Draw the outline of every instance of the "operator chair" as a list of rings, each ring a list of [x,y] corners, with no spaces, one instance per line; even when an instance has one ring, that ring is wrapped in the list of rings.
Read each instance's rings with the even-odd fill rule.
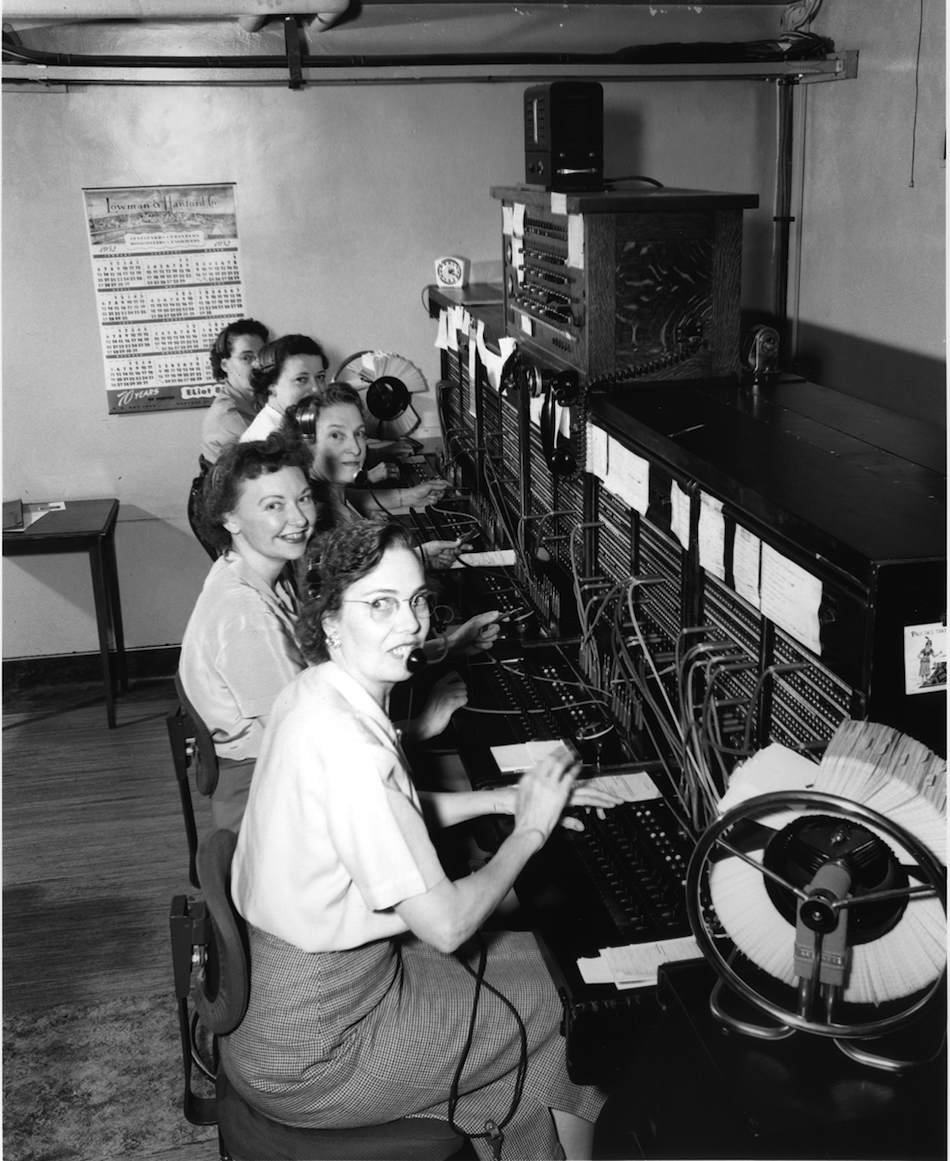
[[[249,997],[250,969],[246,927],[230,896],[230,867],[237,839],[233,831],[218,829],[201,842],[196,863],[204,898],[195,900],[179,894],[172,900],[170,926],[185,1082],[184,1115],[193,1125],[217,1125],[221,1161],[375,1161],[442,1161],[461,1150],[464,1140],[444,1121],[431,1118],[406,1118],[380,1125],[351,1128],[299,1128],[273,1121],[250,1106],[230,1083],[217,1052],[217,1037],[235,1031],[244,1017]],[[215,1097],[198,1097],[192,1089],[193,1065],[215,1083]],[[204,1061],[198,1044],[201,1025],[214,1036],[211,1067]],[[195,1008],[190,1012],[189,995]]]
[[[196,789],[204,796],[210,796],[216,787],[218,776],[218,759],[210,732],[185,695],[180,673],[175,673],[175,686],[179,701],[178,707],[165,718],[181,803],[189,854],[189,881],[193,887],[200,888],[197,866],[198,839],[193,800],[188,774],[193,765]]]

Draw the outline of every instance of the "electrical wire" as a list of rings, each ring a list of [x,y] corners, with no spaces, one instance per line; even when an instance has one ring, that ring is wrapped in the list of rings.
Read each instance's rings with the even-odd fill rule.
[[[447,1113],[450,1126],[459,1136],[473,1138],[485,1138],[491,1141],[493,1156],[496,1160],[500,1159],[503,1140],[503,1130],[512,1119],[521,1101],[528,1065],[528,1046],[525,1025],[514,1004],[502,993],[484,979],[487,963],[487,950],[482,933],[476,935],[479,950],[478,970],[472,968],[464,959],[461,953],[456,953],[457,962],[476,980],[467,1037],[450,1088]],[[514,1089],[509,1109],[500,1121],[485,1120],[485,1131],[473,1132],[461,1128],[455,1120],[462,1074],[472,1046],[479,1002],[482,988],[490,992],[504,1004],[515,1018],[519,1035],[519,1057],[515,1077]]]

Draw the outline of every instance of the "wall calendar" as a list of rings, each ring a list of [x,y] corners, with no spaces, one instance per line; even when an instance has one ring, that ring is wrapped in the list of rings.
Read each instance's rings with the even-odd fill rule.
[[[216,184],[83,189],[104,366],[109,414],[125,414],[208,406],[216,394],[208,353],[220,329],[244,315],[234,183]]]

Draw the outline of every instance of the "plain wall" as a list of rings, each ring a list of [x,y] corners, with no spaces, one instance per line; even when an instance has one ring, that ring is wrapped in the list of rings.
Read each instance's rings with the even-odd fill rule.
[[[210,562],[186,525],[185,501],[197,460],[203,410],[108,416],[82,195],[83,187],[235,181],[246,309],[279,333],[302,330],[323,340],[333,362],[366,347],[397,351],[417,364],[431,383],[439,374],[434,327],[421,302],[438,254],[468,256],[477,276],[500,276],[500,211],[488,187],[523,181],[522,83],[470,83],[289,88],[76,86],[66,93],[4,95],[3,385],[4,496],[31,500],[117,496],[121,502],[117,546],[127,647],[177,645]],[[819,160],[821,132],[848,136],[867,170],[906,139],[906,125],[880,116],[896,78],[883,42],[852,81],[814,86],[808,107],[806,224],[836,238],[837,261],[826,260],[822,245],[804,247],[801,313],[862,335],[897,334],[911,351],[935,352],[936,299],[931,248],[943,243],[934,198],[917,198],[913,212],[896,213],[905,190],[895,188],[880,213],[894,236],[884,271],[863,260],[865,223],[841,192],[841,174]],[[607,174],[645,173],[669,185],[759,193],[762,207],[746,215],[742,306],[751,316],[770,309],[776,89],[758,82],[608,83],[604,84]],[[93,651],[96,638],[87,560],[79,555],[4,560],[3,656],[13,658]],[[691,8],[691,39],[735,40],[743,20],[751,36],[761,36],[766,13],[746,7],[700,23]],[[829,8],[847,20],[837,47],[860,47],[874,38],[862,24],[860,0],[839,0]],[[673,23],[650,23],[651,41],[684,39],[682,11]],[[862,309],[845,304],[845,287],[862,282]],[[918,132],[932,138],[934,110],[929,104]],[[916,13],[910,0],[873,6]],[[431,400],[420,400],[423,421],[433,422]],[[888,294],[885,283],[900,278],[901,297]],[[656,10],[641,8],[635,14],[642,26]],[[927,5],[930,57],[936,35]],[[532,45],[527,25],[518,48]]]

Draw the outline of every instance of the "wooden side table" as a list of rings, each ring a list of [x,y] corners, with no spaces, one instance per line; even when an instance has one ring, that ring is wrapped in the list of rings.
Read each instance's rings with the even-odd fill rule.
[[[117,683],[120,691],[128,689],[120,599],[114,537],[119,501],[114,499],[66,501],[65,509],[49,511],[42,518],[22,532],[3,532],[3,552],[4,556],[84,551],[89,554],[109,728],[115,728],[115,691]],[[115,649],[115,667],[113,672],[110,629]]]

